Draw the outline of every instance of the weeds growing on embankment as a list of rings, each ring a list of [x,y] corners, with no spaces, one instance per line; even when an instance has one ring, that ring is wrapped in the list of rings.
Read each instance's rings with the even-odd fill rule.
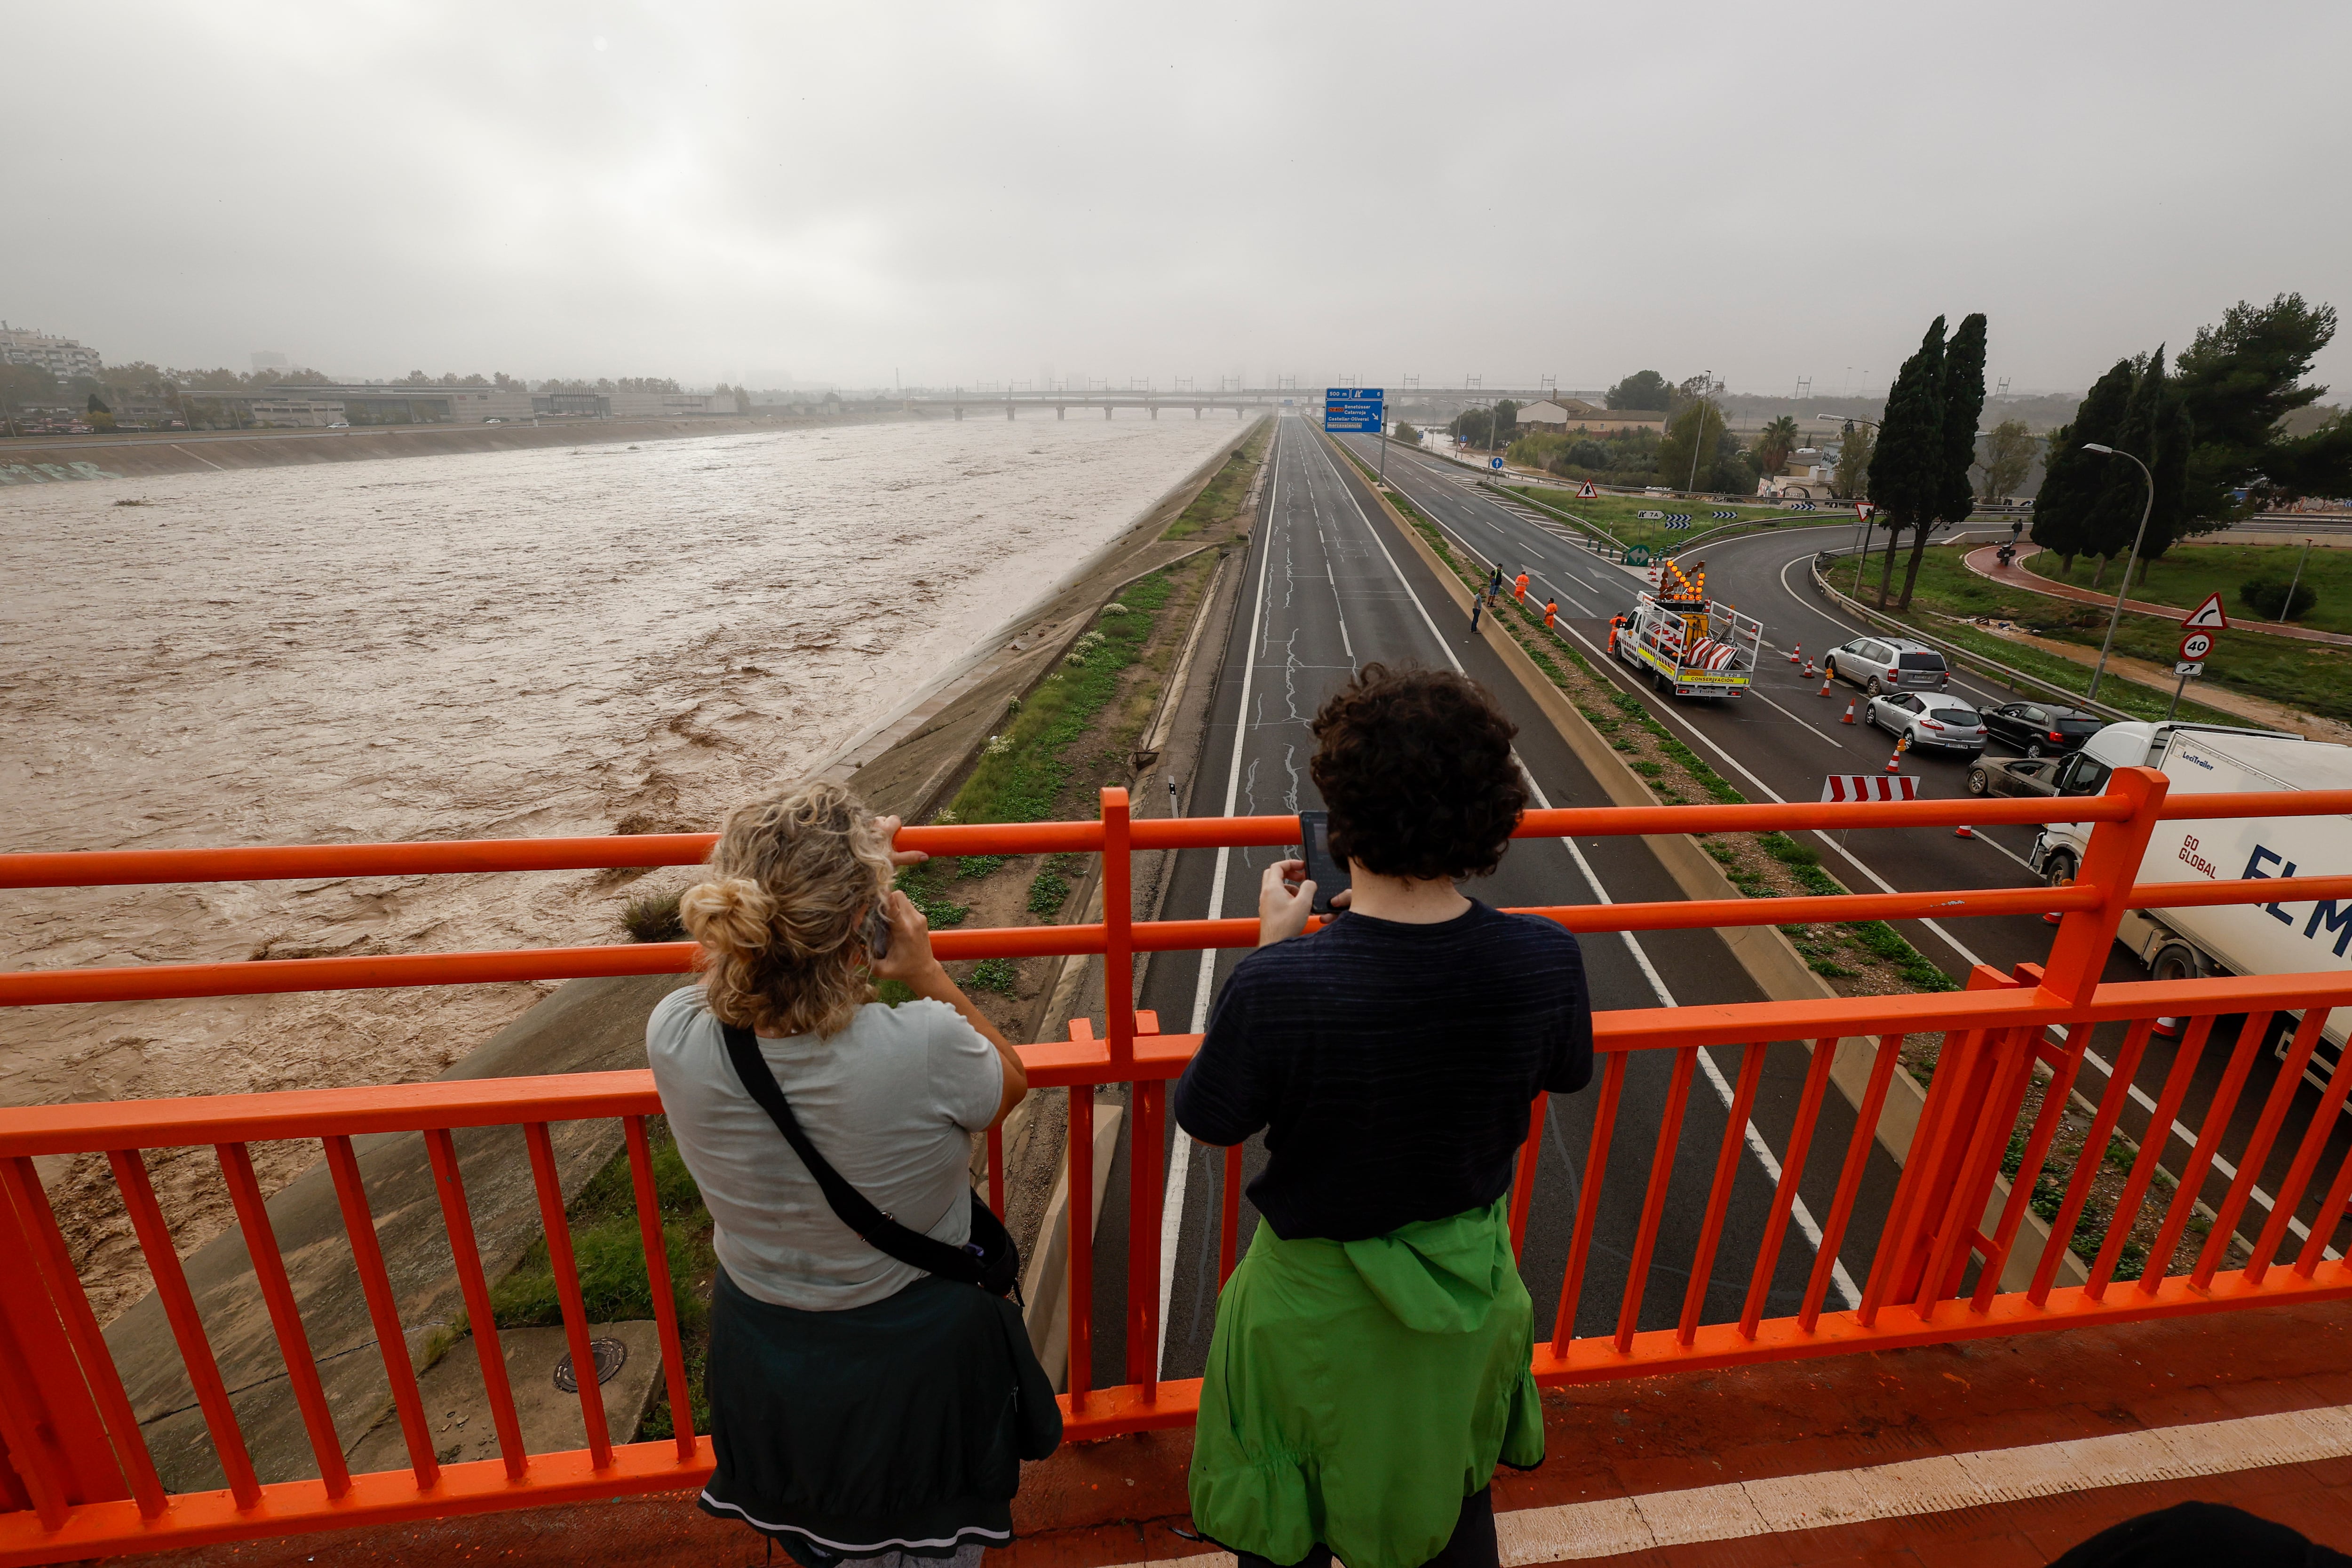
[[[1223,530],[1245,536],[1251,521],[1246,510],[1251,489],[1273,431],[1272,420],[1263,420],[1180,516],[1162,532],[1161,539],[1173,542]]]

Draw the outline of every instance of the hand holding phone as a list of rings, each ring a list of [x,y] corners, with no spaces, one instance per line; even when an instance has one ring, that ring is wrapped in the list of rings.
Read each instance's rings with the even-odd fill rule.
[[[1348,865],[1335,858],[1329,847],[1327,812],[1318,810],[1299,813],[1302,851],[1307,879],[1316,886],[1311,912],[1327,915],[1332,912],[1334,897],[1349,889],[1350,873]]]

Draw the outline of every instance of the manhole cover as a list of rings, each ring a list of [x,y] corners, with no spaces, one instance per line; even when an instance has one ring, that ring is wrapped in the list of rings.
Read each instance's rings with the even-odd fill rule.
[[[590,1347],[599,1384],[609,1382],[625,1364],[627,1354],[626,1343],[617,1339],[592,1339]],[[553,1383],[558,1389],[566,1393],[578,1393],[578,1384],[572,1356],[568,1351],[558,1360],[553,1373]]]

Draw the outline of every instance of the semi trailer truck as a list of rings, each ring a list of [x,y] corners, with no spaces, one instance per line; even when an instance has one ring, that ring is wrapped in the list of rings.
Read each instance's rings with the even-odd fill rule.
[[[2147,764],[2166,774],[2171,798],[2207,794],[2352,788],[2352,746],[2311,741],[2286,732],[2179,723],[2118,722],[2105,727],[2059,764],[2053,814],[2063,814],[2063,798],[2100,794],[2115,767]],[[2352,900],[2127,910],[2118,929],[2117,940],[2159,981],[2215,974],[2262,975],[2352,970]],[[2165,821],[2158,824],[2137,876],[2142,883],[2335,875],[2352,868],[2352,816],[2323,816]],[[2030,859],[2034,870],[2053,885],[2073,880],[2083,862],[2093,825],[2053,820],[2038,835]],[[2331,1015],[2309,1075],[2322,1084],[2352,1030],[2352,1009]]]

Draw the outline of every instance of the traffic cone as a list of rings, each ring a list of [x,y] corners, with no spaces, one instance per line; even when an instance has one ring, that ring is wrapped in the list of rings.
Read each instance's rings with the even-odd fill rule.
[[[1966,825],[1959,825],[1956,829],[1954,837],[1962,839],[1973,839],[1974,836],[1970,827]]]
[[[1831,678],[1825,670],[1822,674],[1822,683],[1818,695],[1822,697],[1828,697],[1832,695],[1832,684]]]
[[[1817,673],[1809,656],[1804,662],[1803,678],[1809,680]]]
[[[1856,723],[1856,703],[1851,700],[1841,721],[1844,724],[1851,725]]]
[[[1801,648],[1801,644],[1793,647],[1789,657],[1789,660],[1792,665],[1799,664]]]
[[[1887,774],[1896,774],[1899,771],[1902,752],[1899,746],[1891,755],[1883,771]]]

